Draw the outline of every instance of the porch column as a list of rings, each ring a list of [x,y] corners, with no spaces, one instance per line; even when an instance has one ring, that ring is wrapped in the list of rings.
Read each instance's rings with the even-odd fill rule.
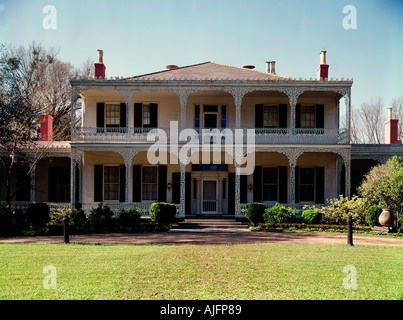
[[[295,205],[295,187],[296,167],[297,166],[294,165],[290,166],[290,201],[292,205]]]
[[[72,152],[70,166],[71,177],[70,188],[70,196],[71,208],[74,208],[76,201],[76,170],[75,170],[77,162],[76,160],[76,156],[74,152]]]
[[[296,148],[294,149],[290,149],[285,151],[284,153],[287,157],[289,161],[290,173],[290,182],[289,187],[290,201],[291,205],[295,205],[296,203],[296,196],[295,192],[296,182],[296,171],[297,161],[300,155],[302,155],[304,151]]]
[[[179,217],[185,217],[185,206],[186,196],[185,198],[186,192],[186,166],[185,164],[181,162],[180,165],[181,170],[180,173],[180,202]]]
[[[136,92],[137,91],[135,91],[131,89],[125,88],[119,91],[124,96],[125,100],[126,108],[126,125],[127,131],[129,134],[130,119],[132,119],[132,114],[131,105],[133,97]]]
[[[191,94],[191,91],[188,89],[181,87],[174,90],[174,92],[179,96],[181,111],[181,121],[180,125],[181,129],[182,130],[186,128],[186,109],[188,96]]]
[[[33,163],[31,167],[30,178],[31,183],[30,184],[30,200],[31,202],[35,202],[35,177],[36,167],[37,163]]]
[[[139,151],[131,149],[132,148],[123,148],[117,152],[123,157],[125,166],[125,202],[128,203],[130,199],[130,195],[132,192],[131,187],[132,189],[132,183],[130,183],[132,160],[133,158]]]
[[[240,164],[236,162],[235,163],[235,216],[238,217],[243,217],[242,210],[241,212],[240,195]]]
[[[350,149],[346,149],[345,156],[344,155],[345,171],[345,190],[346,196],[349,200],[351,197],[351,151]]]

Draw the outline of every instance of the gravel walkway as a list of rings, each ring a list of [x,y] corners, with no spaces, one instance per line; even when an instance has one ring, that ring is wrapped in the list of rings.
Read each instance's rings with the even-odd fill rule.
[[[140,233],[128,234],[113,233],[105,234],[70,235],[70,243],[115,244],[231,244],[254,243],[284,243],[307,244],[314,244],[321,245],[325,244],[340,245],[347,245],[347,234],[302,233],[268,232],[224,232],[220,231],[212,232],[176,231],[174,232]],[[353,245],[388,246],[403,246],[403,238],[353,235]],[[63,243],[63,236],[37,236],[33,237],[22,237],[0,238],[0,243]]]

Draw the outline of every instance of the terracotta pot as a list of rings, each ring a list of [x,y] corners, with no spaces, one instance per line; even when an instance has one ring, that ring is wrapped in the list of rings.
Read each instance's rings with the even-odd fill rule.
[[[391,210],[384,208],[379,217],[379,222],[382,226],[389,227],[393,225],[393,221],[394,219],[393,214],[389,211]]]

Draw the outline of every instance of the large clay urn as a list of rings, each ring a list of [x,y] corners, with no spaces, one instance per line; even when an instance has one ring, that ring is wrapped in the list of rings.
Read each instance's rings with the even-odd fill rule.
[[[393,215],[389,209],[385,208],[386,209],[383,209],[379,217],[379,222],[382,226],[386,227],[390,227],[393,225],[393,221],[394,219]]]

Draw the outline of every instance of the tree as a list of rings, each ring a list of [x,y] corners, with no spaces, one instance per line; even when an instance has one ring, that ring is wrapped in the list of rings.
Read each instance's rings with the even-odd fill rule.
[[[399,230],[402,226],[403,202],[403,157],[395,156],[388,160],[386,164],[374,166],[365,177],[361,185],[358,189],[358,191],[362,196],[366,198],[374,205],[380,205],[381,207],[391,209],[395,217],[395,227]]]
[[[399,120],[398,135],[398,139],[403,139],[403,93],[400,97],[393,99],[392,106],[392,118],[397,119]]]

